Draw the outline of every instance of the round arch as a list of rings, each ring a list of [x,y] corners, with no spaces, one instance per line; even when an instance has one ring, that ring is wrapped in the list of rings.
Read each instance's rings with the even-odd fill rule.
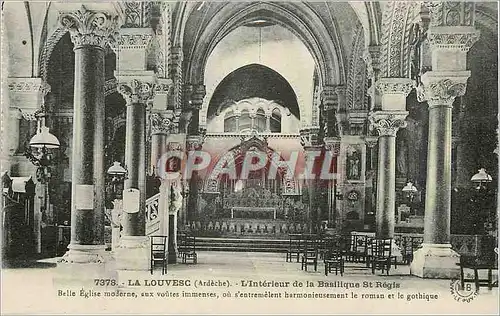
[[[315,12],[305,4],[299,3],[291,3],[283,4],[260,2],[227,5],[217,12],[209,24],[197,37],[191,51],[185,53],[185,60],[187,60],[185,82],[196,83],[204,83],[205,64],[210,54],[220,40],[236,28],[252,21],[257,17],[265,19],[288,29],[298,37],[306,46],[312,55],[316,65],[324,65],[318,68],[320,73],[320,81],[322,85],[333,85],[345,83],[345,72],[343,59],[342,48],[336,36],[331,36],[329,32]]]

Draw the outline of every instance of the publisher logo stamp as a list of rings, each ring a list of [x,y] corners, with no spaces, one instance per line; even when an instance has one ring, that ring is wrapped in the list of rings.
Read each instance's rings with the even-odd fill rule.
[[[465,283],[463,288],[462,288],[460,280],[451,280],[450,285],[450,291],[455,301],[463,302],[467,302],[468,303],[475,299],[478,294],[473,284],[471,283]]]

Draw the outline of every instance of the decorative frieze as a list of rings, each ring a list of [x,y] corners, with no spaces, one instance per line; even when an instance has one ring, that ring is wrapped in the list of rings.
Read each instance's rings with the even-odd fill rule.
[[[475,4],[474,2],[452,1],[427,1],[423,3],[428,7],[430,13],[431,19],[430,26],[470,26],[474,25],[474,16]]]
[[[70,32],[72,42],[74,43],[74,48],[75,50],[85,46],[96,46],[104,49],[107,44],[115,42],[118,36],[118,31],[121,25],[121,21],[118,15],[112,15],[104,12],[87,10],[83,4],[78,11],[64,12],[60,13],[59,22],[61,26]]]
[[[124,98],[128,106],[136,103],[145,104],[150,100],[151,100],[153,96],[154,84],[150,82],[142,81],[137,79],[133,79],[126,83],[120,83],[118,89],[120,93]]]
[[[8,78],[8,84],[9,90],[16,93],[21,92],[39,92],[45,95],[52,90],[49,84],[48,84],[40,78]]]
[[[376,129],[380,136],[396,136],[397,131],[401,128],[405,128],[407,123],[406,124],[405,118],[408,116],[409,112],[405,111],[399,111],[395,112],[387,111],[378,111],[371,114],[369,118],[371,124],[371,128]]]
[[[170,78],[172,78],[174,86],[173,90],[173,98],[174,108],[178,109],[182,108],[183,84],[183,74],[182,70],[183,58],[183,54],[182,47],[178,46],[174,46],[171,50],[170,63],[169,67],[170,69]]]
[[[376,83],[376,87],[381,95],[390,94],[399,94],[408,95],[414,87],[416,83],[412,79],[406,78],[380,78]]]
[[[140,33],[136,34],[130,33],[128,34],[121,34],[118,38],[118,45],[119,49],[146,49],[151,42],[153,35],[150,33]]]
[[[432,49],[436,48],[440,49],[457,50],[467,52],[474,44],[478,40],[480,36],[480,32],[473,27],[451,27],[444,26],[440,27],[433,27],[429,29],[427,36],[428,41]]]
[[[422,83],[417,89],[417,98],[419,102],[427,101],[430,106],[442,105],[445,106],[451,106],[456,97],[464,95],[466,91],[467,81],[470,75],[470,71],[444,72],[439,73],[430,71],[424,74],[421,79]]]

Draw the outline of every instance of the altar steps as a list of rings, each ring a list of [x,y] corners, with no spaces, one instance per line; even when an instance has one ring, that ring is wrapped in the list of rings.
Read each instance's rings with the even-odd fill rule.
[[[206,237],[196,237],[196,247],[197,251],[217,251],[240,252],[262,252],[283,253],[287,251],[289,241],[284,239],[266,239],[244,238],[228,238]]]

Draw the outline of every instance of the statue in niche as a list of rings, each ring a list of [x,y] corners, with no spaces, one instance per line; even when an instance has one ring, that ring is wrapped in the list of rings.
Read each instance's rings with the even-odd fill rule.
[[[352,150],[348,150],[347,159],[347,179],[350,180],[360,180],[361,178],[361,153],[357,150],[353,148],[350,149]]]

